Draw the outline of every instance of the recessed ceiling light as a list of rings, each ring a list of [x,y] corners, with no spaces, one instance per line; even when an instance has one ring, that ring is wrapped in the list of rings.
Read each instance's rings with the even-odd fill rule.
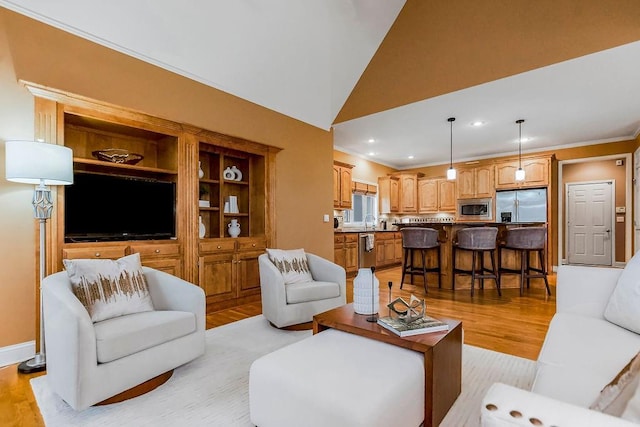
[[[486,123],[483,121],[475,121],[471,123],[471,126],[478,127],[483,125]]]
[[[368,143],[374,143],[375,141],[375,139],[371,138],[368,140]]]
[[[532,140],[534,138],[528,137],[523,137],[521,140],[522,143],[528,142]],[[516,140],[513,141],[516,143],[520,142],[516,139]]]
[[[368,155],[371,156],[375,156],[376,153],[374,152],[369,152]]]
[[[409,154],[408,159],[414,159],[414,155],[410,155]]]

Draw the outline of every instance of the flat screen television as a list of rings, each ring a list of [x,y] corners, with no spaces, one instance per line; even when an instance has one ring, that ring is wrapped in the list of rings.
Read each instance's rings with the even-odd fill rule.
[[[110,175],[86,173],[75,173],[73,185],[65,187],[64,203],[65,207],[65,241],[69,243],[73,242],[164,239],[175,237],[176,222],[175,207],[176,194],[175,183],[171,182]]]

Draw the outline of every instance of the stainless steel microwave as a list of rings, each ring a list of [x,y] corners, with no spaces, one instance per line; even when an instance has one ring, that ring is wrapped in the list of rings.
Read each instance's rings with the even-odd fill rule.
[[[459,220],[492,220],[492,208],[493,200],[490,198],[484,198],[482,199],[462,199],[458,200],[457,216]]]

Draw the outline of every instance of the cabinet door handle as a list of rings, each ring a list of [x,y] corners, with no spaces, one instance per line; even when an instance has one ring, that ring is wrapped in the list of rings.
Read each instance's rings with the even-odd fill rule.
[[[94,256],[96,257],[100,257],[102,255],[98,252],[96,252]]]
[[[253,242],[252,247],[256,247],[256,244],[254,243]]]
[[[160,249],[156,249],[155,252],[157,254],[161,253],[160,252]]]
[[[217,245],[217,249],[221,249],[221,245]]]

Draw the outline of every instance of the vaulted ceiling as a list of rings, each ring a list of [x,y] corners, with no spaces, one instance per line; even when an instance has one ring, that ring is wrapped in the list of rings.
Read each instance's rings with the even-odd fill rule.
[[[516,150],[510,143],[517,137],[516,118],[526,118],[523,134],[532,135],[524,150],[629,138],[637,134],[640,121],[640,80],[636,77],[640,63],[640,25],[640,2],[633,0],[482,0],[337,0],[201,1],[194,4],[163,0],[148,2],[66,0],[57,2],[42,0],[0,0],[0,5],[325,130],[333,127],[336,147],[363,156],[374,152],[373,160],[400,168],[447,162],[449,137],[448,117],[455,116],[454,139],[457,159],[491,155]],[[471,121],[485,121],[482,127],[471,129]]]

